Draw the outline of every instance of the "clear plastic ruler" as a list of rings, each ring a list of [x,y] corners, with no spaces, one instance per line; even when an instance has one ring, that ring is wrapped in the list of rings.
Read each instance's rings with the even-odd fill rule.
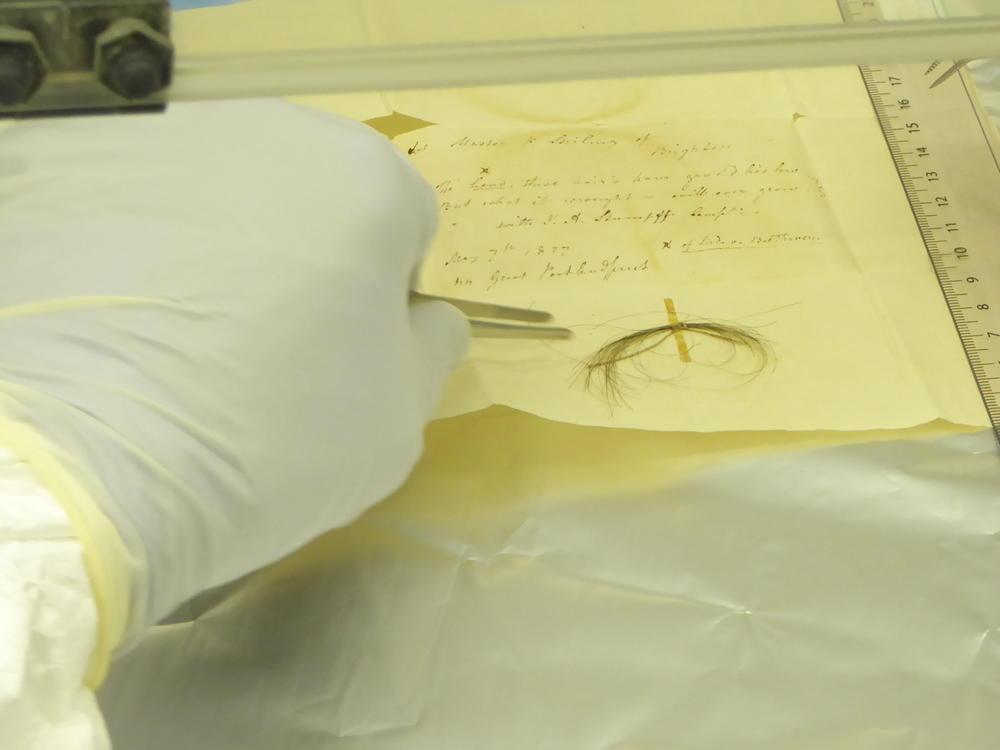
[[[977,103],[964,70],[931,89],[931,84],[954,64],[952,60],[925,64],[860,66],[860,72],[916,222],[966,354],[994,430],[1000,442],[1000,159],[991,124]],[[869,22],[882,20],[876,0],[838,0],[845,21]]]

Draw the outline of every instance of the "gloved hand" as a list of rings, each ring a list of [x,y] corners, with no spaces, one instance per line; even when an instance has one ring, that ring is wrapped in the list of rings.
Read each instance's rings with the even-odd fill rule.
[[[363,125],[282,101],[174,105],[167,114],[30,122],[0,132],[0,424],[24,426],[44,438],[48,455],[27,457],[38,466],[55,458],[61,468],[56,495],[69,479],[112,523],[124,544],[129,586],[127,637],[142,631],[194,594],[270,563],[333,527],[347,523],[402,484],[421,452],[423,433],[452,365],[464,354],[469,326],[455,309],[443,303],[408,305],[408,289],[437,224],[435,193],[386,139]],[[83,532],[95,560],[104,554],[100,533]]]

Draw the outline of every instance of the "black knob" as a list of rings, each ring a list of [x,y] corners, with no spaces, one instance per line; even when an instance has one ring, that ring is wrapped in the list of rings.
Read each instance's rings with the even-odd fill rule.
[[[164,61],[156,51],[140,43],[136,43],[124,47],[109,60],[104,76],[104,82],[111,89],[127,99],[139,99],[147,97],[163,88],[166,83],[164,73]]]
[[[38,59],[38,55],[31,45],[17,42],[0,42],[0,106],[12,106],[24,103],[34,94],[44,78],[44,70]]]

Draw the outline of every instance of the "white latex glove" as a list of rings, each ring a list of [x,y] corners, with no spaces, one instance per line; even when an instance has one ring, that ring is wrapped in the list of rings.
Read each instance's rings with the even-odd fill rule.
[[[469,328],[461,314],[444,303],[408,305],[408,289],[435,229],[436,203],[433,191],[385,138],[361,124],[281,101],[174,105],[167,114],[21,123],[0,134],[0,421],[25,425],[51,442],[54,453],[116,528],[130,556],[128,636],[142,631],[190,596],[272,562],[333,527],[347,523],[402,484],[422,450],[422,435],[451,367],[464,353]]]

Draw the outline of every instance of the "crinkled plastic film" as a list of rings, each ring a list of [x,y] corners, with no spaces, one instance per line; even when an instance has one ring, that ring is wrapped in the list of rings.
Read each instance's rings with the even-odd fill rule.
[[[873,748],[993,748],[1000,735],[993,699],[1000,675],[1000,601],[994,581],[1000,558],[1000,466],[990,434],[946,434],[956,428],[940,423],[908,432],[676,434],[575,427],[497,408],[436,423],[429,429],[426,455],[406,487],[351,527],[330,533],[276,566],[195,600],[118,664],[100,697],[118,748],[217,750],[351,748],[406,750],[532,747],[560,749]]]

